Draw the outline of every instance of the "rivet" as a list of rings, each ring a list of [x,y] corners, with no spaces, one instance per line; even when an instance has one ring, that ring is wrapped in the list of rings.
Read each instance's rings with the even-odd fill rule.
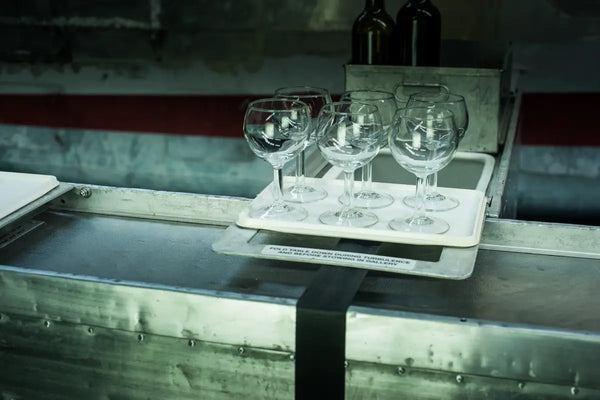
[[[523,389],[525,388],[525,383],[523,382],[519,382],[518,384],[518,388],[522,390]]]
[[[79,195],[84,198],[88,198],[91,197],[92,193],[91,189],[87,187],[81,187],[79,191]]]
[[[188,342],[189,347],[195,347],[196,343],[196,341],[192,339],[191,338]]]
[[[50,321],[46,320],[44,322],[44,326],[47,328],[51,327],[50,326]]]
[[[463,383],[464,379],[462,375],[457,375],[456,378],[456,382],[459,383]]]
[[[138,340],[138,342],[140,342],[144,341],[145,337],[143,334],[138,334],[137,338]]]
[[[290,354],[289,359],[292,361],[296,360],[295,359],[295,355],[294,354]]]
[[[344,361],[344,368],[348,368],[349,367],[349,363],[346,359],[346,361]]]
[[[407,370],[403,367],[401,366],[397,368],[397,372],[399,375],[403,375],[406,371]]]
[[[466,322],[467,320],[467,318],[463,317],[461,318],[460,319],[461,322]]]
[[[571,395],[577,395],[579,393],[579,389],[576,387],[571,387]]]
[[[94,333],[94,329],[91,327],[88,328],[88,333],[91,334],[93,334]]]
[[[238,353],[241,355],[245,353],[245,348],[241,346],[238,349]]]

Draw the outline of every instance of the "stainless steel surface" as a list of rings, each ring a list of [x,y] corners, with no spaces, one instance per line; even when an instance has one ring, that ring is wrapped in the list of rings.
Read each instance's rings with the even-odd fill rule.
[[[0,362],[2,373],[0,380],[0,398],[5,399],[48,399],[55,400],[78,399],[122,399],[133,400],[164,399],[293,399],[294,379],[294,363],[288,351],[253,347],[250,343],[223,344],[217,338],[207,341],[195,340],[193,347],[188,337],[194,336],[199,332],[188,332],[178,336],[155,334],[126,327],[110,328],[105,326],[110,317],[120,315],[118,308],[108,309],[102,319],[94,322],[87,318],[85,312],[92,310],[92,305],[81,307],[82,298],[76,297],[71,304],[83,319],[74,322],[55,318],[64,315],[65,305],[53,311],[61,312],[50,320],[41,312],[35,317],[3,313],[0,322]],[[174,315],[150,315],[149,311],[156,308],[147,309],[140,317],[149,322],[163,317],[165,324],[177,325],[178,310],[200,310],[201,299],[195,298],[191,309],[179,304],[173,308]],[[102,304],[124,300],[122,307],[134,312],[134,304],[139,300],[137,296],[131,299],[115,297],[104,298]],[[55,286],[46,286],[46,290],[34,293],[40,302],[53,297],[50,292]],[[166,299],[160,296],[155,300],[155,291],[139,291],[153,303]],[[194,314],[189,317],[203,320],[203,314]],[[74,284],[63,289],[77,289],[80,285]],[[225,317],[217,322],[223,326],[227,324]],[[243,319],[245,313],[240,309],[239,318]],[[265,310],[265,320],[272,310]],[[94,292],[89,292],[85,304]],[[242,333],[230,327],[231,332]],[[217,310],[226,310],[219,306]]]
[[[514,380],[515,389],[518,382],[546,384],[592,389],[599,393],[600,383],[597,378],[600,373],[600,367],[596,361],[600,350],[600,335],[587,332],[575,332],[505,323],[500,323],[452,317],[431,317],[399,311],[390,312],[356,307],[349,311],[347,322],[347,345],[346,356],[351,366],[355,361],[376,363],[390,368],[401,366],[409,371],[424,371],[433,370],[458,375],[492,377],[498,379]]]
[[[11,245],[3,250],[1,263],[13,265],[0,268],[0,302],[3,306],[3,312],[44,319],[183,338],[253,346],[291,351],[294,346],[295,299],[304,287],[269,281],[267,276],[257,283],[253,272],[244,271],[244,259],[235,267],[225,258],[199,252],[195,248],[212,235],[203,229],[175,228],[162,224],[151,226],[146,223],[117,224],[109,219],[74,221],[72,217],[65,218],[47,218],[44,227],[32,232],[29,244],[24,246]],[[46,227],[57,230],[50,238]],[[255,323],[257,314],[261,315],[260,324]]]
[[[501,250],[514,253],[546,254],[576,258],[600,259],[600,227],[523,221],[488,218],[485,225],[480,249]],[[600,271],[600,263],[596,262],[596,269]]]
[[[210,251],[210,245],[222,231],[223,216],[241,200],[221,198],[213,208],[207,197],[110,188],[91,187],[91,197],[81,196],[77,186],[72,192],[57,200],[54,205],[80,209],[87,212],[46,211],[34,217],[41,225],[0,250],[0,365],[13,365],[0,379],[0,396],[11,398],[126,398],[130,399],[171,398],[287,398],[293,398],[293,353],[295,345],[295,303],[312,276],[312,269],[289,264],[290,274],[283,274],[280,266],[273,262],[249,263],[247,259],[221,256]],[[177,222],[171,220],[204,220],[212,217],[215,225]],[[120,216],[106,215],[109,206]]]
[[[486,250],[480,250],[472,277],[462,281],[440,280],[401,275],[381,274],[371,274],[366,278],[356,299],[356,304],[382,309],[395,309],[423,315],[426,319],[436,315],[458,319],[465,318],[470,320],[493,321],[504,324],[583,332],[600,332],[600,320],[597,316],[600,310],[600,296],[596,291],[600,277],[598,259],[580,258]]]
[[[502,91],[503,87],[502,70],[489,68],[411,67],[389,66],[368,66],[347,64],[345,68],[346,90],[365,89],[369,88],[393,91],[398,87],[406,84],[410,89],[409,94],[419,90],[414,86],[419,84],[425,87],[429,87],[433,84],[446,86],[453,92],[465,96],[469,110],[469,130],[461,142],[459,148],[463,151],[470,151],[496,153],[499,148],[499,127]]]
[[[246,299],[266,300],[263,296],[269,296],[269,302],[280,298],[294,301],[302,292],[306,283],[310,281],[313,268],[299,270],[286,277],[277,263],[265,260],[258,263],[244,258],[229,257],[212,252],[209,247],[223,232],[223,227],[123,217],[104,216],[80,213],[48,211],[35,218],[44,223],[20,239],[3,248],[0,254],[0,264],[65,277],[78,277],[110,283],[123,283],[136,286],[146,286],[179,291],[200,290],[202,294],[214,296],[222,291],[236,293]],[[299,265],[292,263],[287,268],[296,269]]]
[[[422,369],[414,368],[406,369],[404,374],[398,374],[397,369],[393,366],[354,361],[349,364],[346,391],[346,398],[355,399],[369,399],[392,400],[406,398],[413,400],[437,400],[442,399],[459,400],[480,400],[484,399],[499,400],[513,399],[526,400],[560,400],[572,398],[577,399],[594,400],[600,398],[600,391],[592,389],[527,381],[519,381],[488,376],[450,373],[431,369]],[[571,396],[574,392],[578,396]]]
[[[33,217],[43,223],[0,249],[0,365],[11,365],[0,379],[0,395],[9,398],[183,398],[293,398],[293,363],[295,347],[295,303],[313,278],[317,265],[221,255],[209,249],[248,201],[241,199],[89,186],[91,197],[81,197],[79,184],[72,191],[52,202],[52,208]],[[472,277],[461,282],[371,271],[365,279],[347,316],[347,396],[351,398],[475,399],[536,398],[562,398],[576,391],[579,399],[599,398],[600,312],[599,228],[519,222],[487,218]]]
[[[511,110],[506,136],[501,154],[499,156],[499,160],[496,164],[496,169],[491,182],[488,192],[491,198],[491,202],[488,208],[487,216],[498,218],[504,209],[512,207],[506,204],[506,197],[504,192],[507,188],[507,182],[509,170],[511,163],[511,158],[513,154],[513,149],[519,116],[519,112],[521,105],[521,95],[517,94],[514,99],[514,103],[510,102],[507,105]]]
[[[473,277],[464,281],[431,280],[405,276],[368,276],[347,316],[346,356],[350,365],[360,364],[362,371],[350,377],[357,380],[357,393],[365,393],[365,379],[370,381],[369,387],[377,387],[383,398],[392,398],[410,394],[410,398],[433,398],[419,392],[428,388],[448,389],[443,398],[509,398],[511,390],[494,387],[510,381],[516,390],[518,382],[524,382],[529,391],[535,383],[542,391],[527,392],[531,398],[545,398],[543,394],[566,395],[570,387],[577,387],[590,398],[597,398],[600,387],[600,367],[597,361],[600,354],[600,297],[597,293],[600,272],[598,260],[533,254],[520,254],[504,251],[480,250]],[[461,374],[480,394],[451,385],[449,378]],[[393,379],[393,370],[399,367],[416,375],[404,385]],[[547,393],[542,390],[546,385],[557,386]],[[433,370],[443,375],[428,376]],[[494,383],[489,378],[500,380]]]
[[[170,192],[91,185],[74,184],[75,190],[67,193],[62,197],[53,202],[54,207],[61,210],[87,212],[117,216],[124,216],[151,219],[197,223],[224,224],[229,224],[246,205],[247,199],[225,196],[200,195],[188,193]],[[82,191],[86,192],[86,196],[81,195]]]

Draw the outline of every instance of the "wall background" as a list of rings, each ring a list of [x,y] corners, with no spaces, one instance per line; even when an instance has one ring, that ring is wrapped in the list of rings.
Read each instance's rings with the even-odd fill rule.
[[[49,2],[41,0],[7,0],[0,2],[0,91],[6,92],[117,93],[151,93],[240,94],[269,93],[275,87],[308,83],[325,87],[335,92],[343,91],[343,65],[350,57],[350,26],[365,4],[362,0],[190,0],[186,1],[144,0],[121,1],[117,0],[60,0]],[[443,39],[448,43],[474,43],[478,53],[460,57],[449,54],[453,46],[446,46],[446,58],[468,64],[499,47],[512,45],[516,69],[531,90],[541,90],[547,75],[560,74],[559,84],[546,90],[598,88],[598,78],[592,72],[599,66],[600,8],[595,1],[543,0],[434,0],[443,17]],[[394,17],[403,2],[387,0],[387,9]],[[581,68],[585,75],[575,73]]]
[[[56,175],[60,180],[110,185],[251,197],[272,180],[269,166],[249,151],[242,137],[241,120],[245,106],[252,97],[271,93],[277,86],[310,85],[325,87],[335,94],[344,91],[343,67],[350,57],[350,34],[352,23],[364,6],[364,0],[127,0],[5,0],[0,2],[0,124],[0,169]],[[510,48],[513,90],[528,92],[600,92],[600,3],[593,0],[433,0],[442,13],[443,61],[451,66],[498,66]],[[185,103],[161,102],[147,96],[183,96]],[[388,11],[394,17],[404,0],[386,1]],[[182,120],[201,134],[195,136],[183,135]],[[141,96],[123,102],[107,95]],[[15,95],[43,95],[34,102]],[[225,139],[221,124],[229,123]],[[87,103],[81,96],[97,96]]]

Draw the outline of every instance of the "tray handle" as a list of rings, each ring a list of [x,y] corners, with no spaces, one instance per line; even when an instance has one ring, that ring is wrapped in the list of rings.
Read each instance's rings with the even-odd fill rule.
[[[393,93],[396,100],[399,104],[405,104],[408,100],[408,96],[403,96],[403,92],[405,87],[430,89],[434,88],[444,92],[448,95],[450,92],[448,86],[442,83],[428,82],[415,82],[408,81],[404,82],[400,82],[394,86]]]

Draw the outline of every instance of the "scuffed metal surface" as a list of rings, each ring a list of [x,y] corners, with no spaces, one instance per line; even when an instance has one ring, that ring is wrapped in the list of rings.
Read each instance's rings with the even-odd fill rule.
[[[346,354],[348,359],[421,369],[430,369],[457,374],[461,373],[474,375],[568,386],[585,387],[599,391],[600,383],[597,379],[600,374],[600,367],[596,361],[600,348],[600,333],[571,332],[539,327],[494,323],[467,319],[439,317],[428,318],[422,315],[400,312],[390,312],[356,307],[349,311],[347,322],[347,347]],[[381,331],[380,326],[387,326]]]
[[[272,299],[268,302],[259,296],[246,296],[233,293],[219,293],[200,290],[169,290],[165,287],[127,284],[119,281],[100,280],[82,276],[76,277],[32,271],[25,272],[6,267],[0,270],[0,301],[2,313],[42,319],[50,323],[61,322],[126,331],[227,344],[240,345],[291,352],[294,348],[295,310],[294,303]]]
[[[44,319],[25,317],[21,315],[5,316],[0,321],[3,337],[0,343],[0,364],[12,366],[4,370],[0,379],[0,397],[19,399],[133,399],[229,399],[234,398],[259,399],[293,399],[294,363],[288,352],[225,344],[212,341],[195,341],[193,347],[187,339],[115,329],[81,323],[77,324],[56,320],[47,326]]]
[[[394,400],[400,398],[409,398],[415,400],[444,399],[478,400],[487,399],[515,399],[526,400],[530,399],[559,400],[569,398],[575,394],[577,399],[594,400],[600,396],[600,391],[571,385],[560,385],[553,383],[541,383],[528,380],[505,379],[497,377],[447,372],[431,369],[425,369],[392,365],[387,365],[350,361],[347,373],[346,397],[354,399],[376,398],[382,400]]]
[[[212,196],[140,189],[119,188],[93,185],[74,184],[76,189],[53,202],[54,209],[66,210],[118,216],[124,216],[172,221],[229,225],[242,209],[248,205],[248,200],[239,197],[219,196]]]
[[[587,226],[511,220],[506,220],[490,218],[486,222],[484,233],[480,247],[484,249],[501,250],[522,253],[529,253],[566,256],[580,258],[600,259],[600,227]]]

